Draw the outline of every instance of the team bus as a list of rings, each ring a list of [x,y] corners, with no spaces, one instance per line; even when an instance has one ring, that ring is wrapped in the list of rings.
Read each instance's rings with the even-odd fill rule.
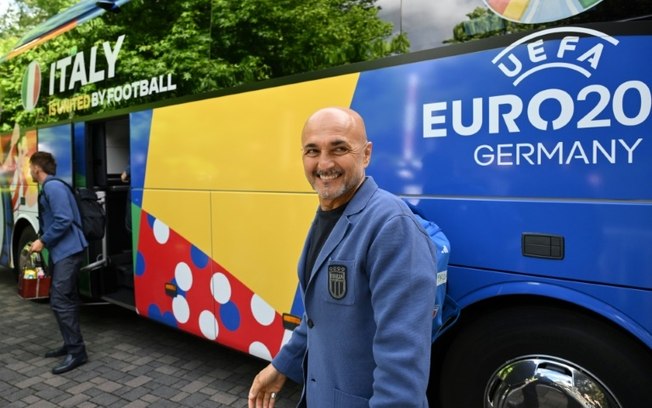
[[[368,172],[382,187],[404,198],[443,229],[452,244],[446,282],[449,299],[460,312],[433,344],[429,397],[431,406],[445,408],[569,407],[639,408],[652,407],[652,27],[649,0],[604,0],[423,2],[411,17],[405,13],[415,3],[382,1],[402,33],[435,31],[435,16],[465,4],[470,17],[461,19],[446,39],[478,38],[469,42],[451,41],[400,55],[198,93],[188,92],[192,74],[171,69],[188,49],[178,46],[178,53],[155,53],[162,24],[151,23],[157,12],[146,7],[168,7],[175,2],[117,1],[83,1],[29,34],[2,58],[2,184],[0,263],[20,269],[19,250],[38,233],[37,187],[29,177],[28,159],[37,149],[53,152],[58,162],[57,177],[96,191],[105,206],[108,222],[104,240],[92,242],[80,280],[81,293],[89,299],[103,299],[130,308],[141,316],[264,359],[272,359],[292,334],[303,313],[295,266],[318,202],[302,172],[299,139],[304,120],[318,108],[335,105],[354,108],[364,117],[374,149]],[[153,34],[131,39],[129,28],[120,21],[146,24]],[[82,48],[82,39],[100,32],[104,37]],[[148,61],[139,70],[127,69],[140,55]],[[427,21],[418,30],[410,26],[419,17]],[[125,184],[120,174],[129,167],[131,177]],[[229,27],[212,27],[213,36]],[[189,18],[190,9],[176,17]]]

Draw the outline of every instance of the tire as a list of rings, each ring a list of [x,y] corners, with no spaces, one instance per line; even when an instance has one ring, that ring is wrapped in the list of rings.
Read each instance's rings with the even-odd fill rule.
[[[442,408],[497,408],[508,407],[529,408],[534,407],[543,408],[584,406],[628,408],[652,407],[652,351],[626,334],[620,329],[592,315],[566,308],[541,305],[499,310],[483,314],[460,329],[444,359],[440,383],[440,399]],[[574,401],[563,403],[538,399],[538,403],[525,403],[525,389],[534,377],[530,374],[521,374],[523,388],[513,388],[512,400],[498,399],[496,390],[502,390],[507,382],[498,379],[517,375],[519,362],[543,361],[554,370],[553,378],[560,372],[569,371],[567,379],[580,372],[590,378],[595,389],[603,385],[604,396],[602,405],[581,405]],[[541,390],[548,385],[542,383],[532,386],[529,390]],[[568,387],[562,386],[556,391],[563,394]],[[569,401],[575,394],[567,394]]]
[[[25,261],[20,255],[23,248],[27,243],[35,240],[38,238],[36,233],[31,227],[27,227],[22,230],[18,239],[17,244],[13,249],[14,263],[14,269],[17,280],[20,273],[23,269]]]

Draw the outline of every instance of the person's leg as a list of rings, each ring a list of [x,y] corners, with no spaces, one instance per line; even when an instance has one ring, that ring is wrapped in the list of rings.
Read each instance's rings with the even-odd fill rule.
[[[64,346],[68,354],[75,356],[85,355],[85,347],[79,323],[79,298],[77,284],[77,275],[82,262],[83,254],[79,253],[59,261],[53,266],[51,287],[50,292],[50,303],[59,327],[64,342]]]

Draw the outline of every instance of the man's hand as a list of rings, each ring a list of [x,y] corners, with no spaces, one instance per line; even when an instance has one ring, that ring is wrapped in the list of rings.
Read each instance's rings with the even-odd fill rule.
[[[280,392],[285,382],[287,377],[281,373],[271,364],[270,364],[258,373],[253,382],[248,395],[248,408],[273,408],[275,404],[277,394]]]
[[[33,241],[30,247],[30,252],[40,252],[43,250],[44,246],[43,242],[39,239],[38,239],[34,241]]]

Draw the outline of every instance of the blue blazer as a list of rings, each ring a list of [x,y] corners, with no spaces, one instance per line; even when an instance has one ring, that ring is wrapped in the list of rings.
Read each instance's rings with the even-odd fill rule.
[[[81,219],[74,196],[68,187],[59,180],[51,180],[52,176],[48,176],[45,181],[39,199],[40,217],[42,228],[40,239],[45,243],[53,264],[65,258],[84,250],[88,244],[80,228],[74,225],[73,219],[81,226]]]
[[[305,385],[301,404],[314,408],[401,407],[427,407],[426,391],[429,375],[432,319],[436,286],[436,248],[404,201],[378,187],[372,178],[368,177],[351,200],[321,250],[312,271],[304,270],[307,241],[298,266],[299,282],[308,282],[302,289],[305,312],[301,323],[295,330],[291,338],[271,363],[290,378]]]

